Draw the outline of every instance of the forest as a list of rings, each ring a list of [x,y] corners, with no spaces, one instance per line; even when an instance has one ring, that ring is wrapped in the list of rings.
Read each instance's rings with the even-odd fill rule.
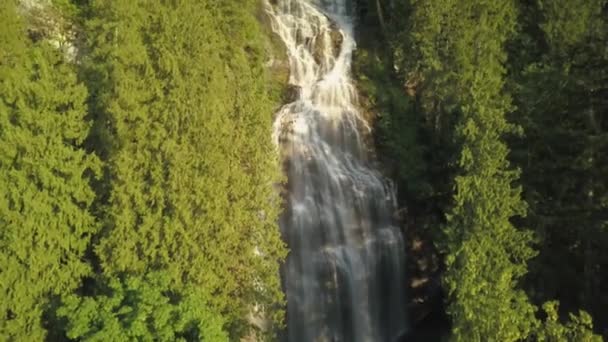
[[[293,96],[282,43],[273,32],[266,8],[285,2],[332,3],[326,0],[0,0],[0,341],[275,341],[286,325],[286,300],[280,268],[290,251],[278,227],[284,204],[280,187],[287,182],[272,136],[274,113]],[[408,332],[401,341],[608,341],[608,0],[351,0],[356,24],[352,72],[363,111],[370,113],[374,147],[382,174],[394,180],[398,196],[398,221],[405,235],[410,277],[425,278],[422,287],[397,283],[414,304],[408,303]],[[431,270],[415,268],[421,259],[433,259]],[[424,255],[416,255],[414,240],[424,245]]]

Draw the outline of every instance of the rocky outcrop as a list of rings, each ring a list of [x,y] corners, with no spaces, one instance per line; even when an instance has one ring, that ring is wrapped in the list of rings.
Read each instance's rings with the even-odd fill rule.
[[[297,100],[299,97],[302,88],[296,85],[288,84],[284,92],[283,101],[285,103],[291,103]]]
[[[421,341],[441,341],[449,328],[449,320],[445,312],[444,295],[441,284],[441,279],[443,268],[440,255],[434,245],[428,231],[419,227],[426,227],[425,223],[407,210],[403,209],[396,213],[397,219],[407,226],[405,230],[407,249],[408,279],[408,292],[409,304],[408,309],[410,324],[410,330],[396,341],[416,342]]]
[[[39,41],[44,40],[61,51],[62,51],[67,60],[74,61],[77,59],[78,51],[77,44],[79,36],[78,31],[75,25],[65,18],[59,10],[53,6],[50,0],[20,0],[19,7],[22,16],[26,19],[28,36],[34,41]]]
[[[332,50],[332,54],[334,58],[338,58],[341,50],[344,38],[342,33],[336,24],[328,18],[331,22],[330,30],[328,35],[319,35],[315,42],[312,50],[315,61],[319,64],[321,64],[324,51],[326,44],[325,37],[329,37],[330,42],[329,43]]]
[[[330,34],[331,40],[331,44],[333,52],[333,56],[337,58],[342,48],[342,46],[344,38],[342,33],[334,22],[332,22]]]

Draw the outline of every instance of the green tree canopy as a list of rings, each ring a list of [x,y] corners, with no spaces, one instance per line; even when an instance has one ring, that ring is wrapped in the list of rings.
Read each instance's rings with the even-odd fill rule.
[[[169,275],[164,272],[155,272],[142,277],[114,277],[103,282],[109,285],[94,296],[70,296],[64,299],[65,305],[58,310],[58,316],[68,318],[67,337],[87,341],[227,341],[228,337],[223,329],[222,314],[207,311],[208,303],[192,289],[181,291],[179,296],[171,291]]]
[[[513,224],[514,219],[520,220],[526,213],[526,204],[521,197],[521,189],[517,184],[520,172],[508,164],[510,149],[505,140],[506,134],[521,133],[521,127],[509,123],[505,117],[515,109],[511,97],[505,88],[507,57],[506,43],[517,34],[522,15],[515,1],[450,1],[411,0],[401,2],[409,16],[407,20],[397,23],[393,41],[397,65],[404,78],[406,88],[414,87],[422,112],[436,122],[435,134],[449,135],[453,128],[455,143],[459,147],[458,172],[454,180],[454,198],[451,208],[447,209],[447,223],[443,229],[443,237],[437,242],[445,254],[446,271],[443,282],[448,293],[448,311],[452,320],[452,339],[459,341],[512,341],[541,336],[541,332],[557,320],[539,321],[535,316],[536,308],[529,300],[521,285],[522,276],[528,271],[528,261],[537,254],[532,247],[534,240],[531,230],[520,229]],[[560,21],[568,20],[564,9],[558,4],[543,2],[550,9],[547,23],[543,26],[553,39],[572,42],[581,37],[587,37],[587,27],[594,28],[596,24],[582,25],[572,22],[572,32],[562,28]],[[591,337],[590,322],[583,316],[560,327],[563,339],[571,335],[573,326]],[[579,10],[577,14],[591,21],[598,12],[598,7],[591,10]],[[442,125],[447,122],[455,122],[454,126]],[[567,40],[563,35],[572,35]]]
[[[91,267],[82,260],[91,237],[99,226],[88,210],[95,196],[89,185],[90,179],[99,173],[100,163],[97,158],[80,147],[89,132],[90,124],[85,118],[87,111],[85,103],[87,92],[85,87],[78,82],[72,67],[64,62],[60,53],[44,41],[34,44],[27,38],[25,27],[19,19],[13,1],[3,1],[0,5],[0,293],[0,303],[0,340],[43,340],[46,333],[43,327],[43,312],[48,309],[50,297],[67,293],[79,285],[81,277],[90,273]]]
[[[168,288],[179,296],[194,295],[210,312],[221,313],[228,325],[236,328],[255,304],[280,323],[282,301],[278,273],[279,262],[285,253],[277,225],[279,199],[273,185],[280,180],[277,156],[271,141],[272,103],[267,92],[262,33],[253,14],[256,1],[136,1],[123,2],[100,0],[91,2],[86,27],[90,53],[84,62],[88,81],[92,83],[92,104],[96,111],[96,130],[91,142],[107,160],[107,203],[103,204],[104,227],[95,250],[107,280],[127,274],[141,278],[158,271],[167,274]]]

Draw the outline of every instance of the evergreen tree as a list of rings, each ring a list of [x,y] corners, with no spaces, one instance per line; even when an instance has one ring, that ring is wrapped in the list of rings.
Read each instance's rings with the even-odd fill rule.
[[[89,55],[85,61],[86,73],[92,89],[91,99],[96,118],[96,132],[91,142],[107,160],[106,192],[107,203],[103,204],[104,228],[95,249],[103,271],[97,287],[114,287],[117,279],[149,279],[159,272],[167,282],[161,286],[174,294],[179,306],[191,307],[186,298],[194,298],[202,307],[196,322],[205,322],[211,312],[238,336],[246,316],[255,306],[277,322],[281,320],[282,295],[279,284],[278,265],[285,252],[276,223],[280,203],[273,185],[280,180],[276,153],[270,139],[272,104],[267,93],[262,34],[253,14],[258,4],[254,1],[163,1],[156,3],[145,1],[122,2],[99,0],[91,2],[87,23]],[[104,308],[106,296],[98,294],[81,299],[85,308]],[[96,329],[84,329],[80,323],[71,322],[79,328],[70,332],[79,337]],[[74,299],[69,299],[70,312],[74,313]],[[143,293],[158,294],[157,286]],[[111,324],[115,318],[103,318],[104,324]],[[152,330],[136,336],[154,335]],[[78,314],[67,315],[78,320]]]
[[[206,311],[208,306],[204,298],[198,296],[196,290],[188,289],[180,292],[181,298],[176,298],[176,294],[171,291],[170,280],[167,273],[155,272],[142,277],[119,277],[107,279],[107,288],[101,290],[93,296],[82,297],[73,295],[66,298],[64,306],[58,310],[58,316],[68,318],[67,337],[87,341],[132,341],[136,340],[155,341],[227,341],[228,339],[223,329],[222,317],[219,313]]]
[[[540,238],[540,256],[531,264],[530,287],[535,301],[559,299],[566,311],[582,308],[589,311],[600,326],[608,326],[607,316],[608,298],[601,292],[607,280],[605,271],[608,264],[608,255],[605,247],[608,242],[607,222],[608,184],[605,176],[608,168],[608,128],[606,119],[608,91],[608,23],[606,17],[607,1],[562,1],[554,0],[520,4],[522,16],[519,32],[511,44],[510,85],[515,96],[517,109],[512,118],[524,128],[524,136],[512,139],[513,159],[523,170],[524,195],[531,208],[527,224],[535,228]]]
[[[564,325],[559,322],[558,317],[558,310],[559,306],[557,302],[553,301],[544,304],[543,309],[547,317],[543,325],[538,331],[534,337],[537,341],[570,341],[593,342],[603,342],[601,336],[592,334],[592,318],[585,311],[580,311],[578,315],[570,314],[569,322]]]
[[[504,140],[507,133],[521,133],[519,127],[508,123],[505,116],[514,109],[511,98],[504,89],[506,56],[505,44],[516,32],[518,14],[515,2],[472,1],[464,2],[445,0],[441,1],[413,0],[404,2],[408,18],[398,29],[394,39],[396,60],[405,80],[406,89],[414,87],[420,107],[435,125],[434,134],[448,135],[453,128],[456,145],[460,147],[457,176],[454,181],[454,199],[451,209],[447,209],[447,223],[443,230],[443,237],[437,241],[445,254],[446,271],[443,282],[448,293],[448,312],[452,319],[452,336],[454,340],[469,341],[511,341],[560,335],[562,339],[575,334],[572,330],[584,331],[587,336],[592,336],[586,314],[556,330],[551,327],[558,322],[551,318],[553,306],[547,307],[549,318],[544,324],[535,317],[535,306],[530,303],[519,282],[527,271],[527,261],[536,254],[532,247],[533,237],[530,231],[516,228],[512,222],[519,221],[526,211],[526,204],[521,198],[521,190],[516,184],[520,173],[508,163],[509,148]]]
[[[436,46],[431,44],[443,59],[441,64],[449,66],[446,78],[452,78],[454,93],[448,93],[459,105],[461,111],[456,130],[456,137],[461,145],[459,165],[460,171],[455,181],[454,207],[448,213],[448,225],[444,228],[447,271],[444,278],[450,301],[448,311],[452,318],[454,339],[461,341],[481,341],[490,339],[498,341],[514,341],[527,337],[534,325],[534,308],[527,300],[525,293],[516,287],[517,281],[526,271],[526,261],[535,254],[530,247],[531,237],[529,233],[518,231],[510,222],[511,217],[524,214],[525,206],[520,197],[520,190],[512,185],[518,174],[507,163],[508,148],[502,140],[503,135],[514,128],[505,121],[505,112],[510,109],[510,99],[503,92],[504,57],[503,44],[514,28],[515,10],[512,3],[504,2],[498,6],[492,1],[473,1],[466,4],[458,3],[444,20],[450,32],[460,32],[459,36],[451,36],[449,42]]]
[[[78,83],[72,67],[65,62],[59,52],[44,41],[34,44],[27,37],[25,27],[19,18],[13,1],[1,1],[0,6],[0,295],[0,340],[29,341],[45,340],[45,334],[43,313],[50,309],[51,298],[68,293],[78,286],[82,277],[90,274],[91,268],[83,259],[91,237],[99,226],[89,210],[95,194],[89,186],[90,178],[99,174],[100,162],[95,156],[80,148],[89,131],[90,125],[86,118],[86,88]]]

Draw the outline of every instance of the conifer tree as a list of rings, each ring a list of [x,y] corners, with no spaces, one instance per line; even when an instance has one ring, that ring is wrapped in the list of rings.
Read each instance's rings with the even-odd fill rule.
[[[50,309],[51,298],[70,292],[78,286],[82,277],[90,274],[91,268],[83,259],[91,237],[97,230],[98,224],[88,210],[95,196],[88,182],[99,172],[100,162],[95,156],[80,148],[89,131],[90,125],[86,118],[86,88],[77,81],[73,66],[67,64],[59,52],[43,40],[34,44],[27,37],[25,27],[19,18],[13,1],[1,1],[0,6],[0,297],[0,340],[29,341],[42,341],[46,335],[43,314]]]
[[[439,118],[436,122],[452,121],[456,122],[454,128],[456,143],[460,148],[457,175],[454,182],[454,201],[447,213],[447,223],[443,229],[443,238],[438,242],[445,254],[446,271],[443,282],[448,293],[448,311],[452,320],[452,339],[459,341],[512,341],[530,338],[552,338],[546,336],[592,336],[591,323],[587,315],[573,316],[573,321],[562,326],[554,318],[555,306],[546,306],[549,319],[544,323],[535,318],[536,307],[530,302],[520,283],[523,275],[527,272],[528,261],[537,253],[532,249],[533,237],[530,231],[516,228],[511,221],[526,214],[526,204],[521,198],[521,190],[516,184],[520,173],[508,163],[509,149],[505,141],[506,133],[520,133],[520,128],[507,122],[506,115],[514,109],[511,98],[504,89],[506,56],[505,43],[515,32],[518,16],[515,2],[473,1],[466,2],[450,1],[413,0],[408,2],[410,17],[399,37],[405,37],[404,41],[396,43],[395,55],[408,84],[417,81],[418,100],[422,102],[422,109]],[[436,134],[447,134],[437,129]]]
[[[460,106],[461,113],[456,128],[456,135],[462,145],[459,162],[460,174],[456,177],[454,205],[448,216],[448,225],[444,228],[447,271],[444,278],[451,302],[448,307],[453,323],[453,338],[459,341],[481,341],[492,339],[499,341],[514,341],[527,337],[534,325],[534,307],[528,302],[526,294],[517,288],[517,280],[526,272],[528,259],[534,255],[530,246],[531,238],[529,233],[518,231],[510,222],[511,217],[525,214],[525,206],[520,197],[520,189],[513,186],[518,173],[510,168],[507,161],[508,149],[502,139],[504,134],[513,129],[505,120],[505,112],[510,109],[510,100],[503,92],[504,57],[503,44],[514,28],[515,10],[512,2],[504,2],[499,5],[490,1],[473,1],[465,4],[458,3],[447,24],[460,34],[441,47],[451,71],[448,75],[454,77],[456,93],[452,95]]]
[[[536,230],[540,239],[540,254],[531,265],[529,285],[535,301],[560,299],[564,311],[583,309],[590,312],[599,326],[607,327],[608,321],[608,300],[600,293],[607,280],[608,254],[605,247],[608,242],[608,180],[605,176],[608,169],[608,126],[606,122],[608,86],[608,22],[607,17],[608,1],[571,1],[549,0],[520,4],[521,22],[518,34],[510,45],[510,87],[515,97],[517,110],[511,117],[524,128],[524,136],[511,139],[512,158],[523,170],[522,178],[525,198],[530,205],[530,214],[525,223]]]
[[[570,341],[593,342],[602,342],[602,337],[598,335],[593,334],[593,327],[591,315],[581,310],[578,315],[570,314],[569,320],[566,324],[562,324],[559,320],[559,312],[558,314],[559,304],[555,301],[544,303],[543,308],[546,317],[545,321],[538,331],[533,335],[536,340],[541,341]]]
[[[204,298],[198,296],[196,290],[190,289],[180,291],[181,298],[177,299],[171,289],[169,275],[163,272],[154,272],[142,277],[127,276],[107,279],[107,287],[99,289],[95,296],[69,296],[64,299],[64,305],[58,311],[59,316],[67,318],[68,322],[66,329],[68,338],[89,341],[132,341],[136,340],[157,341],[227,341],[228,337],[223,329],[222,317],[219,313],[207,311],[208,305]]]
[[[256,307],[278,323],[281,319],[282,294],[279,286],[278,267],[285,250],[276,225],[279,203],[274,184],[280,180],[277,157],[270,139],[272,104],[267,93],[261,32],[253,14],[258,4],[254,1],[135,1],[123,2],[99,0],[91,2],[87,23],[89,55],[85,63],[89,80],[93,84],[91,100],[96,111],[96,132],[92,142],[107,159],[107,201],[104,205],[104,228],[95,249],[103,271],[98,287],[113,287],[117,279],[149,279],[158,273],[167,281],[161,285],[183,301],[192,297],[204,308],[196,319],[202,323],[212,313],[238,336],[247,313]],[[92,304],[86,296],[79,302],[71,299],[66,315],[78,321],[77,306],[104,307],[105,296],[98,291],[92,298],[100,303]],[[78,328],[71,333],[92,331]]]

